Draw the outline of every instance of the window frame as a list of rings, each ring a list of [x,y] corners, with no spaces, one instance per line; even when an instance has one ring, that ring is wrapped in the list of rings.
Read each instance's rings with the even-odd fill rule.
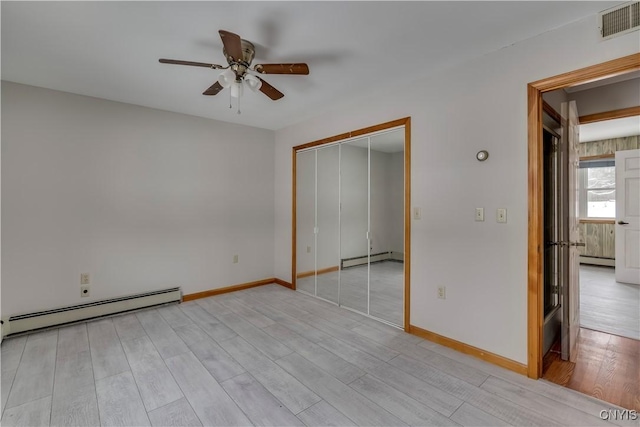
[[[613,188],[588,188],[588,169],[590,169],[589,164],[600,164],[600,166],[594,166],[591,168],[600,167],[613,167],[615,172],[615,154],[608,154],[604,155],[601,155],[585,157],[580,157],[578,171],[578,180],[579,184],[578,189],[578,211],[580,220],[591,220],[596,219],[607,220],[611,220],[615,219],[615,215],[610,217],[592,217],[588,216],[588,191],[601,190],[616,190],[615,183]]]

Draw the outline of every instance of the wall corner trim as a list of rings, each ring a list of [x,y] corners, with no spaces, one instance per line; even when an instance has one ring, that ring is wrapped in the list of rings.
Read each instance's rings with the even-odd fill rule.
[[[478,348],[464,343],[435,333],[418,327],[413,325],[409,325],[409,333],[444,346],[448,347],[460,352],[474,357],[512,371],[522,375],[527,375],[527,365],[518,362],[490,352]]]
[[[280,285],[292,290],[296,290],[295,289],[292,283],[284,281],[284,280],[277,278],[275,278],[273,283]]]

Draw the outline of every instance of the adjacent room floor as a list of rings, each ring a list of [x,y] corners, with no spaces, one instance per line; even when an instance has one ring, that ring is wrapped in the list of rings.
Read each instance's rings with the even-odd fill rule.
[[[576,362],[562,361],[559,356],[558,346],[545,357],[543,378],[566,387],[626,408],[640,412],[640,341],[588,329],[581,328],[578,343],[578,353]]]
[[[542,380],[536,381],[409,334],[358,314],[275,284],[9,339],[2,342],[2,425],[166,425],[388,425],[616,425],[600,419],[601,411],[613,408],[610,404]]]
[[[553,382],[626,408],[640,410],[640,286],[615,282],[615,269],[608,267],[580,265],[580,315],[581,329],[578,342],[576,362],[562,361],[559,356],[559,342],[544,359],[543,378]]]
[[[580,322],[582,327],[621,336],[640,340],[640,286],[631,284],[619,283],[615,281],[615,268],[598,266],[580,265]]]

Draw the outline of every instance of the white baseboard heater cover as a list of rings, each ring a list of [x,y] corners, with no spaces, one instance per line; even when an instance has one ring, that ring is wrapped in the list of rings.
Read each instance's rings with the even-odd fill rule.
[[[612,258],[596,257],[581,255],[580,258],[580,263],[583,264],[597,265],[614,267],[615,265],[615,259]]]
[[[2,330],[2,338],[26,332],[68,324],[112,315],[145,308],[176,302],[182,302],[180,287],[168,289],[98,301],[62,308],[42,311],[28,314],[12,316],[7,319],[3,319]]]
[[[397,252],[390,251],[388,252],[383,252],[375,254],[361,256],[357,257],[347,258],[341,260],[341,269],[343,269],[356,266],[365,265],[369,262],[374,263],[376,262],[389,261],[403,262],[404,258],[404,254]]]

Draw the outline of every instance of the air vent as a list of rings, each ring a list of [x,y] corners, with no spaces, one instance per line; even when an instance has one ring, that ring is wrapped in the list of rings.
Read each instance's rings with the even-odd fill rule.
[[[629,2],[604,11],[599,13],[600,23],[600,33],[603,40],[619,36],[640,29],[640,2]]]

